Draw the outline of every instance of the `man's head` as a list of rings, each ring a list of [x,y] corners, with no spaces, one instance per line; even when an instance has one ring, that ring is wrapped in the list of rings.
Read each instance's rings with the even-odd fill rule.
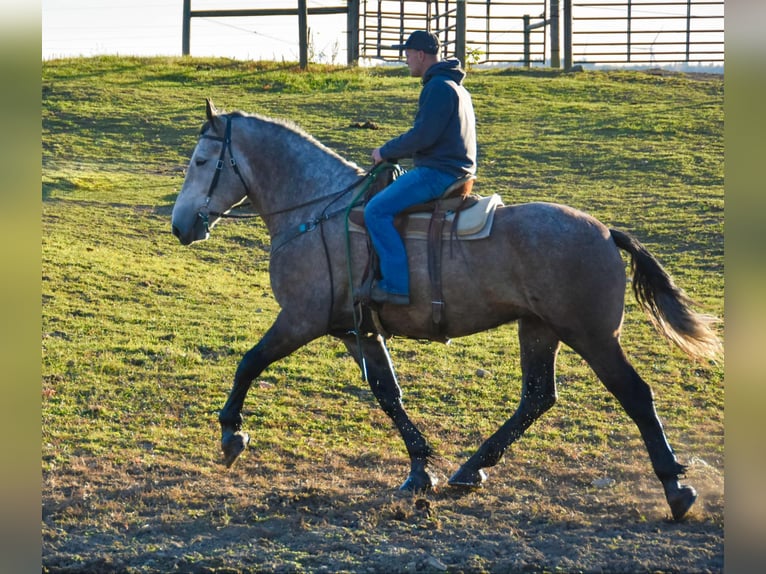
[[[424,31],[414,31],[403,45],[394,46],[394,48],[400,49],[404,49],[407,63],[412,77],[422,77],[430,66],[439,61],[440,42],[438,38],[435,34]]]

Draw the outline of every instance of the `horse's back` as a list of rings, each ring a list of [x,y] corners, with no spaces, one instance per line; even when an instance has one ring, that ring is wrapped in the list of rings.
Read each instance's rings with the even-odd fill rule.
[[[565,239],[572,241],[583,241],[612,240],[609,228],[594,217],[583,211],[567,205],[548,202],[529,202],[504,206],[498,210],[498,215],[501,220],[507,221],[510,233],[515,231],[527,238],[542,241],[558,241]]]
[[[615,283],[622,299],[625,279],[624,262],[607,226],[594,217],[580,210],[562,204],[539,202],[532,202],[507,206],[496,214],[497,232],[504,236],[513,261],[522,268],[527,281],[536,281],[535,288],[548,289],[552,286],[567,286],[567,290],[597,291],[603,296],[603,285]]]

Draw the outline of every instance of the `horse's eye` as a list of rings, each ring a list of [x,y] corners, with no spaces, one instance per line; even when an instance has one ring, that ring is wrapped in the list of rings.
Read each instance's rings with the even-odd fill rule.
[[[195,164],[196,166],[200,166],[204,165],[207,161],[207,159],[199,158],[195,160]]]

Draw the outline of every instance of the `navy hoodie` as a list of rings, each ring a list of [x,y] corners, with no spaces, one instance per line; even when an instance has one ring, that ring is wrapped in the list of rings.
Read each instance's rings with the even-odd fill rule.
[[[461,84],[466,75],[457,59],[442,60],[429,67],[422,79],[423,85],[413,126],[409,131],[385,143],[380,150],[381,156],[386,159],[413,158],[414,167],[431,167],[459,177],[469,174],[475,174],[477,151],[474,110],[469,92]]]

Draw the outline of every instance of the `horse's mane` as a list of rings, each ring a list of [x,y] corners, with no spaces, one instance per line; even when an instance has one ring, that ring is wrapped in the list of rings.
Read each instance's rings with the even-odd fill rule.
[[[239,110],[225,114],[231,117],[244,118],[266,124],[278,130],[288,132],[291,136],[296,137],[305,142],[315,147],[349,167],[357,171],[362,171],[357,164],[348,160],[318,140],[294,122],[288,119],[274,118],[253,113],[249,113]]]

